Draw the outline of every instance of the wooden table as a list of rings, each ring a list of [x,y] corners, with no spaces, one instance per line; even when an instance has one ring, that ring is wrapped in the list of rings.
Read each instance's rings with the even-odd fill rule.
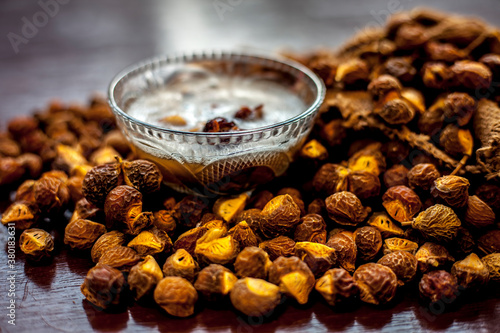
[[[117,331],[136,332],[220,332],[242,333],[265,332],[319,332],[336,331],[359,332],[371,331],[402,332],[446,331],[451,332],[498,332],[500,313],[500,301],[498,292],[465,302],[446,304],[442,313],[440,308],[430,308],[418,300],[417,286],[409,286],[404,290],[400,290],[396,299],[389,306],[377,307],[357,304],[348,308],[332,309],[314,293],[308,305],[302,306],[289,302],[282,305],[268,318],[249,318],[232,310],[229,301],[219,304],[200,304],[194,317],[186,319],[179,319],[168,316],[149,301],[131,305],[126,309],[119,309],[113,312],[104,312],[97,309],[90,303],[85,300],[80,292],[80,286],[88,270],[93,266],[91,260],[83,256],[76,256],[65,249],[58,247],[55,258],[50,264],[42,266],[26,264],[22,253],[17,252],[16,303],[16,327],[8,325],[4,315],[0,321],[1,332],[28,332],[36,328],[36,332],[113,332]],[[5,311],[6,279],[3,271],[0,291],[2,296],[1,310]],[[7,267],[6,258],[3,254],[0,258],[0,267]],[[56,238],[62,243],[61,233],[55,233]],[[1,227],[3,239],[7,230]]]
[[[41,0],[50,5],[47,15],[39,3],[12,0],[0,2],[0,31],[3,37],[0,42],[0,126],[4,128],[7,120],[14,115],[26,113],[45,105],[49,99],[56,97],[66,101],[84,102],[93,91],[104,92],[113,75],[126,66],[141,59],[159,54],[214,48],[238,48],[274,50],[285,46],[301,52],[320,46],[336,46],[366,24],[380,25],[396,2],[398,9],[409,9],[417,5],[434,5],[441,9],[481,16],[493,24],[500,25],[500,8],[496,0],[459,0],[436,4],[430,0],[420,2],[408,0],[393,1],[373,0],[335,2],[323,0],[302,1],[298,0],[268,1],[223,0],[207,1],[127,1],[119,0],[97,1],[57,0]],[[498,331],[500,326],[500,301],[491,294],[466,304],[450,304],[444,313],[434,315],[425,305],[418,303],[418,295],[404,290],[391,305],[383,308],[360,305],[352,309],[332,309],[320,300],[313,299],[308,305],[301,307],[288,303],[281,306],[273,316],[263,322],[251,320],[235,313],[227,304],[202,306],[194,317],[182,320],[169,317],[153,306],[135,305],[116,313],[100,312],[84,300],[78,288],[91,264],[89,259],[68,254],[66,249],[60,247],[53,262],[44,266],[25,265],[24,256],[18,250],[16,261],[16,327],[7,324],[7,255],[0,255],[0,332],[24,332],[151,331],[174,332],[196,331],[201,332],[315,332],[344,330],[349,332],[368,331],[402,331],[413,332],[434,330],[488,332]],[[6,249],[6,228],[1,228],[0,244]],[[37,23],[36,33],[23,26]],[[2,188],[3,203],[9,194]]]

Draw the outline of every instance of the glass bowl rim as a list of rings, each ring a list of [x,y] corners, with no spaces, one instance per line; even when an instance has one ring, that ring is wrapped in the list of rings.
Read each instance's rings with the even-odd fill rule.
[[[169,134],[200,137],[219,137],[223,138],[256,134],[275,129],[297,122],[306,118],[318,110],[323,102],[326,92],[326,88],[323,81],[313,72],[305,66],[295,61],[285,57],[276,55],[271,56],[257,53],[252,53],[232,51],[215,51],[204,51],[158,56],[149,58],[133,64],[120,71],[111,81],[108,87],[108,103],[116,115],[140,126],[157,131]],[[114,92],[118,84],[128,77],[150,66],[157,66],[167,62],[184,62],[188,63],[192,60],[197,60],[212,59],[216,60],[223,57],[244,57],[255,58],[266,61],[272,61],[292,68],[306,75],[313,83],[317,90],[316,96],[312,104],[305,110],[299,114],[284,121],[248,130],[210,133],[211,132],[193,132],[170,129],[145,122],[131,116],[119,107],[114,97]]]

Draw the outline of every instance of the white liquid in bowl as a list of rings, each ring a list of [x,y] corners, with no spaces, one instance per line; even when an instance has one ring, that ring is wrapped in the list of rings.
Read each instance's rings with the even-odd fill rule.
[[[206,122],[217,117],[223,117],[230,121],[234,121],[239,129],[253,129],[278,123],[294,117],[305,111],[307,107],[295,92],[278,82],[272,77],[267,78],[262,76],[254,77],[246,77],[222,75],[196,69],[191,71],[174,74],[159,88],[151,90],[135,99],[128,104],[126,112],[131,116],[141,121],[155,125],[183,131],[202,131]],[[261,119],[248,120],[238,119],[234,117],[237,111],[244,106],[253,109],[259,105],[263,105],[263,115]],[[186,123],[174,125],[163,120],[171,116],[181,116]]]

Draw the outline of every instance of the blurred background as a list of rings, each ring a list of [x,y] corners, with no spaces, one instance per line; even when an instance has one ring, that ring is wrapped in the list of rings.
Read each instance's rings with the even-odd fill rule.
[[[352,0],[346,1],[306,0],[146,0],[142,1],[122,0],[43,0],[35,1],[1,0],[0,5],[0,120],[0,125],[3,129],[8,119],[17,114],[29,113],[35,108],[45,106],[50,99],[57,98],[65,102],[85,102],[93,92],[105,93],[108,83],[117,72],[136,61],[156,55],[195,50],[218,48],[245,48],[272,51],[286,49],[305,52],[321,47],[336,47],[366,25],[381,26],[390,13],[423,6],[480,17],[492,24],[500,26],[500,2],[496,0],[451,0],[447,1],[425,0]]]

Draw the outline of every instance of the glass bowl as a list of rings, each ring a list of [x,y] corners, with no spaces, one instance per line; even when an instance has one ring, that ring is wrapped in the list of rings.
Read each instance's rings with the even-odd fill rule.
[[[283,174],[312,128],[315,116],[324,98],[325,90],[323,82],[312,72],[302,65],[287,59],[234,52],[213,51],[160,57],[144,61],[124,70],[113,79],[109,87],[109,103],[117,118],[118,125],[137,156],[155,162],[163,172],[165,184],[180,192],[206,196],[236,194],[253,188]],[[205,76],[215,82],[220,79],[230,83],[220,87],[212,84],[213,95],[220,99],[217,89],[224,89],[231,92],[235,89],[244,90],[246,80],[262,83],[262,91],[258,92],[265,109],[266,98],[278,98],[269,87],[278,87],[287,96],[301,101],[301,110],[284,121],[252,129],[229,132],[216,133],[181,131],[144,120],[141,114],[129,114],[132,106],[141,96],[167,90],[176,82],[181,82],[189,87],[190,80],[195,80]],[[199,92],[195,90],[185,94],[191,97]]]

